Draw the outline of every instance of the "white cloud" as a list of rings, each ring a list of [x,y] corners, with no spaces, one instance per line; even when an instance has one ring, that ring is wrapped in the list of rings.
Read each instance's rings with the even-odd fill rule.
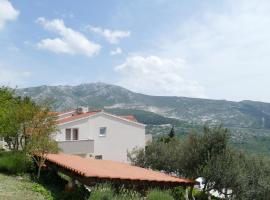
[[[157,43],[164,56],[170,55],[176,57],[180,55],[185,57],[192,69],[194,78],[204,85],[208,96],[212,98],[222,98],[234,100],[250,99],[270,101],[270,94],[266,93],[262,88],[270,84],[269,78],[266,74],[270,74],[270,59],[269,55],[270,49],[270,0],[253,1],[239,0],[224,0],[222,6],[220,6],[221,2],[216,6],[210,6],[195,14],[181,26],[176,22],[177,26],[171,27],[174,31],[170,33],[166,32]]]
[[[0,30],[3,29],[7,21],[12,21],[16,20],[19,14],[19,11],[14,8],[11,3],[7,0],[0,0]]]
[[[51,51],[55,53],[63,53],[75,55],[75,54],[79,54],[84,55],[90,57],[99,53],[101,47],[100,45],[89,40],[81,33],[65,26],[64,21],[60,19],[48,20],[42,17],[41,17],[37,19],[37,22],[43,26],[45,30],[55,33],[61,37],[52,39],[48,38],[43,39],[37,44],[38,48],[43,49],[45,49]]]
[[[121,39],[125,38],[130,36],[130,31],[117,30],[103,29],[99,27],[88,26],[89,30],[102,36],[110,43],[113,44],[118,44]]]
[[[117,55],[122,54],[122,49],[119,47],[115,48],[114,50],[110,51],[110,55]]]
[[[191,80],[186,80],[184,77],[185,71],[187,68],[185,61],[180,59],[168,59],[162,58],[155,56],[148,56],[148,57],[136,55],[131,56],[127,57],[124,63],[116,67],[114,69],[122,74],[118,84],[135,91],[154,95],[163,95],[182,96],[205,97],[203,88],[200,84],[195,81]]]

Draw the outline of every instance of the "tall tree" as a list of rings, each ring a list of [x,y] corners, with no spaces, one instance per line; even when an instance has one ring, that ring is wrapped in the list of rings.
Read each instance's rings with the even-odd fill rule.
[[[57,143],[53,138],[53,134],[57,132],[56,114],[52,113],[48,108],[40,108],[39,112],[36,113],[32,119],[28,127],[27,126],[28,141],[26,147],[28,154],[32,157],[36,164],[38,168],[37,178],[38,177],[39,179],[41,169],[44,164],[45,163],[47,154],[52,153],[56,153],[58,152],[58,148]]]

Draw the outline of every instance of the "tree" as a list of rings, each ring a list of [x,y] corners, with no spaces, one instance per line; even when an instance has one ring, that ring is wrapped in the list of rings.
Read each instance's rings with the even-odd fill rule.
[[[0,90],[0,136],[4,138],[7,143],[10,150],[14,150],[18,151],[19,149],[23,149],[25,145],[23,142],[26,142],[27,128],[28,125],[39,108],[30,98],[26,97],[23,98],[16,96],[14,90],[9,88],[3,87]]]
[[[18,123],[16,118],[14,116],[19,106],[19,98],[15,97],[14,92],[14,91],[9,88],[5,87],[1,87],[3,88],[0,88],[0,136],[4,138],[4,139],[7,143],[9,148],[11,149],[18,150],[18,133],[20,128],[20,124]]]
[[[149,167],[153,169],[160,170],[186,177],[194,179],[201,176],[205,178],[205,192],[208,192],[212,189],[222,187],[216,185],[215,180],[216,178],[220,178],[220,170],[225,168],[226,163],[230,162],[228,153],[230,148],[228,147],[229,134],[227,129],[221,126],[210,128],[205,126],[202,133],[192,133],[186,138],[180,141],[179,139],[175,138],[167,139],[171,137],[165,136],[160,138],[148,145],[145,151],[137,151],[132,154],[130,161],[134,164],[143,163],[144,167]],[[189,195],[192,200],[192,187],[189,194]],[[225,186],[225,180],[221,183]],[[224,173],[225,177],[228,174]]]
[[[175,134],[174,125],[173,125],[170,131],[169,136],[171,138],[175,137]]]
[[[245,199],[246,200],[262,200],[269,199],[270,187],[270,162],[269,158],[267,158],[259,156],[254,157],[242,156],[241,160],[238,161],[240,161],[241,169],[238,176],[239,182],[240,184],[236,185],[233,189],[235,191],[234,195],[234,199],[239,200]]]
[[[39,179],[41,169],[44,164],[45,163],[47,154],[52,153],[57,153],[58,149],[57,142],[53,140],[53,134],[56,133],[57,129],[56,117],[54,113],[50,112],[51,111],[47,108],[40,108],[39,112],[36,113],[27,128],[28,138],[29,138],[28,142],[26,146],[27,153],[32,157],[36,164],[38,168],[37,178],[38,177]]]
[[[46,160],[46,155],[49,153],[54,153],[58,151],[57,143],[53,139],[53,135],[57,130],[56,115],[52,112],[50,110],[48,106],[43,106],[35,104],[29,97],[20,97],[16,96],[14,90],[3,86],[0,90],[0,137],[4,137],[4,138],[8,145],[10,150],[16,151],[20,150],[24,150],[26,154],[33,158],[38,167],[38,178],[40,175],[40,171]]]
[[[58,149],[57,142],[53,140],[45,135],[40,135],[42,136],[37,135],[33,135],[31,138],[30,142],[27,145],[27,151],[31,157],[32,157],[38,168],[37,173],[37,177],[39,180],[41,170],[44,165],[46,160],[46,156],[50,153],[57,153],[58,151]]]
[[[178,173],[177,168],[177,163],[180,157],[181,150],[177,148],[181,148],[181,141],[177,139],[169,140],[165,140],[169,137],[166,136],[166,139],[162,138],[155,140],[151,143],[145,149],[135,149],[131,152],[128,152],[128,157],[132,164],[138,166],[155,169],[156,170],[164,171],[168,173]]]

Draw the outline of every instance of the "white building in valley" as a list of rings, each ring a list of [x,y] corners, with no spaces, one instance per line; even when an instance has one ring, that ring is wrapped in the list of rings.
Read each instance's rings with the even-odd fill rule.
[[[73,154],[84,156],[92,156],[98,159],[113,160],[124,162],[127,162],[127,152],[132,151],[134,147],[144,148],[147,141],[150,137],[145,134],[145,125],[140,123],[132,116],[118,116],[110,114],[101,110],[94,111],[90,111],[85,107],[81,107],[77,109],[58,114],[58,120],[59,132],[55,135],[55,139],[64,153]]]

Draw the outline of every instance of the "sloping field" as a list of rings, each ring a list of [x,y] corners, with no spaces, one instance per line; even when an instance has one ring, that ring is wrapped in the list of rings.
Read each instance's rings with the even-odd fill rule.
[[[37,193],[32,190],[33,184],[27,177],[8,176],[0,173],[0,200],[44,200],[44,198],[41,194]]]

